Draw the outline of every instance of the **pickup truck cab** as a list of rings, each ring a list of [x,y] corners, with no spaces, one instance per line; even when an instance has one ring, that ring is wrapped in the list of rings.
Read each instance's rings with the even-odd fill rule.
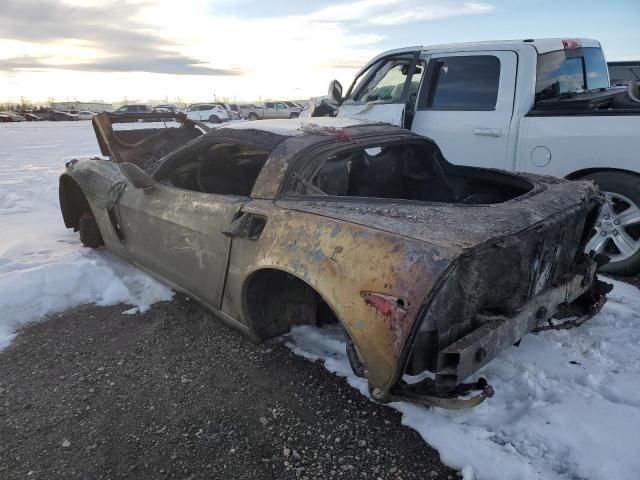
[[[241,107],[241,112],[245,118],[249,120],[274,119],[290,119],[299,117],[301,110],[299,107],[291,106],[284,102],[265,102],[263,106],[251,106]]]
[[[548,175],[570,179],[591,179],[606,193],[607,200],[586,249],[609,255],[611,262],[602,270],[625,275],[640,272],[640,103],[632,92],[639,88],[630,84],[628,93],[625,88],[611,88],[607,65],[598,41],[586,39],[520,40],[402,48],[381,54],[365,65],[356,76],[343,98],[341,85],[335,80],[330,84],[329,94],[339,106],[338,116],[361,118],[402,126],[435,141],[448,161],[453,163]]]

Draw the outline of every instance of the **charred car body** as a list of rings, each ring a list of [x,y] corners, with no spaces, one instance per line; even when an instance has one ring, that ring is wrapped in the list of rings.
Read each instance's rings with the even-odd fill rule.
[[[448,164],[432,141],[403,129],[342,118],[314,118],[312,124],[293,119],[240,123],[213,130],[181,116],[181,128],[114,130],[114,123],[127,120],[103,112],[92,120],[102,152],[107,158],[70,161],[60,179],[60,202],[65,225],[79,231],[84,245],[107,248],[203,303],[222,319],[258,342],[284,333],[294,325],[339,321],[347,333],[347,353],[355,372],[367,378],[373,398],[381,402],[402,398],[455,409],[475,404],[493,393],[487,382],[461,383],[499,353],[554,316],[588,317],[602,305],[607,288],[595,276],[596,260],[583,253],[602,201],[593,184]],[[427,371],[434,375],[416,384],[406,384],[402,376]],[[477,388],[476,397],[457,398]]]

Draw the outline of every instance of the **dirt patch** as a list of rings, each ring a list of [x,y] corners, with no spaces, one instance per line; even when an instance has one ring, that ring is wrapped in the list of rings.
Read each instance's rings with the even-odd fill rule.
[[[366,400],[343,380],[331,374],[320,365],[300,358],[278,343],[256,345],[218,321],[194,303],[183,299],[157,305],[143,315],[121,315],[126,306],[105,307],[83,306],[25,328],[8,348],[0,353],[0,478],[63,479],[151,478],[156,479],[248,479],[403,478],[456,479],[457,473],[440,463],[437,452],[427,445],[414,430],[401,426],[399,413]]]

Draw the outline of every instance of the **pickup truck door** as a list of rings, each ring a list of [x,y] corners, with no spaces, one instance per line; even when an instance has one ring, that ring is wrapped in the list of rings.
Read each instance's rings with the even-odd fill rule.
[[[433,139],[440,148],[445,158],[452,163],[494,168],[507,168],[509,135],[513,110],[516,78],[517,56],[514,51],[483,51],[434,54],[430,58],[411,128],[414,132]]]
[[[286,104],[279,102],[275,104],[275,106],[277,118],[284,118],[288,119],[289,117],[289,108]]]
[[[267,119],[271,119],[278,118],[278,113],[276,109],[276,104],[273,102],[267,102],[264,104],[263,113],[263,117],[261,118]]]
[[[360,118],[402,126],[405,122],[405,116],[412,115],[424,67],[420,65],[419,51],[392,55],[382,58],[356,79],[347,94],[347,98],[340,108],[338,116],[343,117]]]

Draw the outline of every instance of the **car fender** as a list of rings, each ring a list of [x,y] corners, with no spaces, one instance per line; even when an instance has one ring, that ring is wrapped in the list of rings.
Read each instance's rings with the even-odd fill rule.
[[[267,221],[261,236],[257,240],[233,239],[225,294],[227,309],[226,313],[252,328],[246,300],[246,286],[249,279],[261,269],[275,269],[283,271],[303,281],[319,294],[336,315],[353,341],[367,369],[370,384],[386,391],[397,381],[401,371],[401,354],[423,302],[452,260],[439,249],[415,240],[343,221],[312,214],[278,208],[272,201],[262,200],[248,203],[242,211],[266,217]],[[367,298],[367,294],[374,294],[379,302],[387,300],[397,301],[398,308],[393,307],[393,311]]]

